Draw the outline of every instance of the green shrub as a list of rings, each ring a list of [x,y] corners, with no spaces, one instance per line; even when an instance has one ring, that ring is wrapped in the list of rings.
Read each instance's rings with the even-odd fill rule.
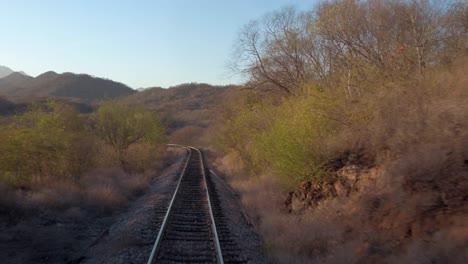
[[[249,95],[244,99],[233,106],[227,112],[226,128],[222,138],[224,150],[235,152],[243,160],[245,168],[255,174],[272,170],[273,174],[280,177],[285,185],[290,185],[302,180],[309,180],[322,181],[331,175],[329,168],[325,165],[334,154],[335,150],[327,148],[323,142],[332,137],[348,122],[361,123],[365,121],[364,114],[358,115],[354,112],[342,113],[341,104],[330,94],[311,87],[308,92],[300,96],[286,97],[278,101],[271,98],[256,98]],[[340,120],[330,117],[340,111]]]
[[[126,158],[128,150],[132,146],[140,144],[146,144],[156,146],[162,144],[165,140],[165,130],[160,120],[151,112],[144,109],[131,107],[113,102],[103,105],[93,114],[91,118],[94,122],[94,130],[97,135],[101,139],[114,150],[120,162],[121,167],[126,170],[130,170],[133,165],[128,163]]]
[[[223,149],[227,151],[234,151],[242,160],[246,169],[252,173],[260,173],[268,163],[264,158],[263,151],[259,142],[259,137],[262,132],[268,129],[271,125],[274,117],[273,113],[275,109],[273,102],[270,100],[265,100],[261,98],[255,97],[255,94],[249,94],[244,98],[223,111],[222,121],[226,126],[220,136],[220,143]]]
[[[265,157],[269,162],[275,174],[283,178],[285,183],[314,179],[319,180],[328,174],[323,164],[326,160],[320,149],[320,140],[326,136],[328,137],[333,132],[329,120],[324,117],[316,107],[312,98],[304,98],[290,98],[285,100],[282,105],[278,106],[275,110],[275,117],[270,128],[262,132],[259,137],[260,144],[264,152]]]
[[[92,138],[87,138],[86,142],[90,143],[88,148],[80,148],[82,139],[89,136],[85,124],[75,111],[69,106],[50,100],[45,106],[33,106],[30,110],[19,116],[15,117],[13,121],[2,127],[0,138],[0,157],[1,177],[2,181],[15,185],[21,185],[29,183],[33,177],[41,178],[46,176],[57,177],[76,177],[91,165],[93,147]]]

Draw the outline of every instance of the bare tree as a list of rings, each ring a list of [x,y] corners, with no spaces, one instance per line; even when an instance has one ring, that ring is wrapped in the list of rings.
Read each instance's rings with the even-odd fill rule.
[[[324,78],[326,74],[325,71],[324,57],[318,45],[319,43],[314,30],[310,30],[313,26],[313,16],[309,13],[299,13],[293,8],[289,7],[266,15],[260,20],[254,21],[243,28],[240,35],[235,55],[235,64],[238,71],[248,74],[250,76],[249,87],[256,88],[281,91],[286,94],[296,94],[300,85],[312,79],[317,79]]]
[[[458,2],[452,3],[446,14],[444,15],[443,20],[445,32],[441,59],[442,62],[446,63],[450,62],[455,58],[462,53],[468,52],[468,2],[464,1],[456,1]]]
[[[384,79],[392,81],[409,79],[412,75],[423,73],[426,67],[440,61],[443,56],[453,58],[458,53],[466,49],[467,4],[463,1],[445,0],[441,1],[429,0],[331,0],[322,2],[314,10],[307,12],[300,12],[290,7],[268,14],[261,19],[252,22],[243,28],[236,46],[235,61],[236,70],[249,77],[248,87],[258,89],[280,91],[285,94],[292,95],[302,94],[301,88],[306,84],[314,83],[319,88],[342,88],[349,99],[361,97],[366,90],[381,86],[376,83]]]

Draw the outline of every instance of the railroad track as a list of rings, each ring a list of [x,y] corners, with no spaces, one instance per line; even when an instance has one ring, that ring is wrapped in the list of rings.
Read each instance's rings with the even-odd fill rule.
[[[162,223],[147,264],[158,263],[247,263],[231,234],[217,194],[209,173],[203,154],[199,149],[191,147],[184,147],[187,151],[187,158],[177,186]]]

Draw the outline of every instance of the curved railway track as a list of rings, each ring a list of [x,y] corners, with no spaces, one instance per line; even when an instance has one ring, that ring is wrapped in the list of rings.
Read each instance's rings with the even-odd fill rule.
[[[203,154],[199,149],[191,147],[184,147],[187,151],[187,158],[175,191],[161,226],[147,264],[158,263],[247,263],[235,241],[232,237],[215,188],[210,176]]]

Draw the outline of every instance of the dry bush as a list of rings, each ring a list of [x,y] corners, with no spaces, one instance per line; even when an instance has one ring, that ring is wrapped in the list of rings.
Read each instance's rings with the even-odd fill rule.
[[[346,124],[353,122],[358,126],[343,126],[339,133],[328,139],[331,148],[351,149],[355,150],[365,148],[368,154],[374,156],[380,155],[383,159],[388,158],[383,153],[388,154],[390,150],[394,156],[406,151],[413,145],[428,142],[440,142],[455,135],[458,139],[462,138],[467,119],[468,79],[466,75],[468,68],[468,56],[460,58],[449,67],[435,67],[427,70],[426,74],[408,80],[396,82],[383,82],[384,87],[377,87],[374,93],[363,96],[360,100],[344,100],[338,95],[333,95],[337,103],[325,110],[327,115]],[[362,115],[365,122],[346,119],[350,112],[352,117]]]
[[[130,174],[142,174],[150,178],[159,169],[164,165],[168,158],[162,146],[158,146],[147,144],[134,144],[128,148],[124,156],[124,162],[125,170]],[[101,142],[97,146],[98,151],[95,162],[97,168],[112,168],[121,166],[117,153],[108,145]]]
[[[123,205],[126,200],[124,196],[113,186],[108,185],[94,186],[90,187],[86,192],[86,202],[93,207],[100,209],[104,211],[115,209],[117,207]]]
[[[62,210],[71,206],[78,206],[81,201],[81,193],[82,191],[79,185],[75,182],[71,180],[59,180],[52,178],[42,178],[33,180],[31,191],[24,192],[24,202],[29,206],[44,209],[53,209]]]
[[[120,166],[117,153],[107,144],[99,140],[96,144],[97,154],[95,158],[95,163],[97,168],[103,168],[116,167]]]
[[[468,241],[467,233],[468,229],[463,212],[459,207],[448,207],[439,205],[440,193],[427,191],[416,193],[407,192],[402,186],[402,179],[407,175],[402,171],[388,171],[384,168],[378,170],[376,181],[362,181],[362,189],[348,197],[340,197],[323,201],[315,207],[300,214],[289,214],[284,206],[285,192],[277,184],[275,177],[266,175],[253,177],[237,176],[231,174],[228,180],[235,189],[240,192],[241,200],[251,220],[263,236],[265,249],[273,263],[450,263],[463,263],[467,256],[463,249]],[[222,170],[227,163],[217,161],[218,169]]]
[[[120,169],[114,168],[108,169],[96,169],[83,176],[80,182],[81,187],[83,191],[84,199],[89,206],[101,209],[105,211],[110,209],[114,209],[121,206],[141,193],[149,187],[148,178],[143,175],[128,175]]]
[[[58,180],[54,178],[43,178],[33,180],[32,189],[15,189],[11,186],[1,185],[0,190],[2,194],[0,201],[2,208],[0,211],[0,215],[7,218],[7,222],[15,223],[25,217],[33,217],[45,213],[49,213],[57,217],[64,216],[69,218],[82,217],[85,213],[94,214],[106,214],[111,213],[117,209],[122,207],[149,188],[149,178],[141,174],[129,175],[118,168],[111,168],[107,169],[96,169],[85,174],[78,182],[70,179],[64,180]]]
[[[424,84],[410,88],[414,91],[404,91],[411,87],[406,87],[397,92],[390,98],[386,98],[380,102],[373,119],[367,130],[361,135],[364,148],[373,155],[383,159],[387,158],[384,154],[389,154],[396,157],[402,153],[411,152],[415,145],[434,144],[443,144],[456,145],[466,137],[466,132],[468,116],[468,108],[466,102],[468,99],[468,95],[457,93],[463,87],[467,87],[466,81],[464,85],[453,86],[448,83],[437,87],[433,87],[429,84]],[[426,93],[429,90],[434,90],[433,94]],[[454,76],[455,79],[462,76]],[[438,81],[436,80],[430,79],[430,81]],[[456,151],[458,154],[461,150]],[[440,91],[434,91],[436,89]]]
[[[162,147],[153,145],[145,144],[134,144],[136,145],[130,146],[126,154],[125,153],[126,170],[127,171],[133,174],[142,174],[148,177],[154,175],[157,164],[163,156],[162,152]]]

